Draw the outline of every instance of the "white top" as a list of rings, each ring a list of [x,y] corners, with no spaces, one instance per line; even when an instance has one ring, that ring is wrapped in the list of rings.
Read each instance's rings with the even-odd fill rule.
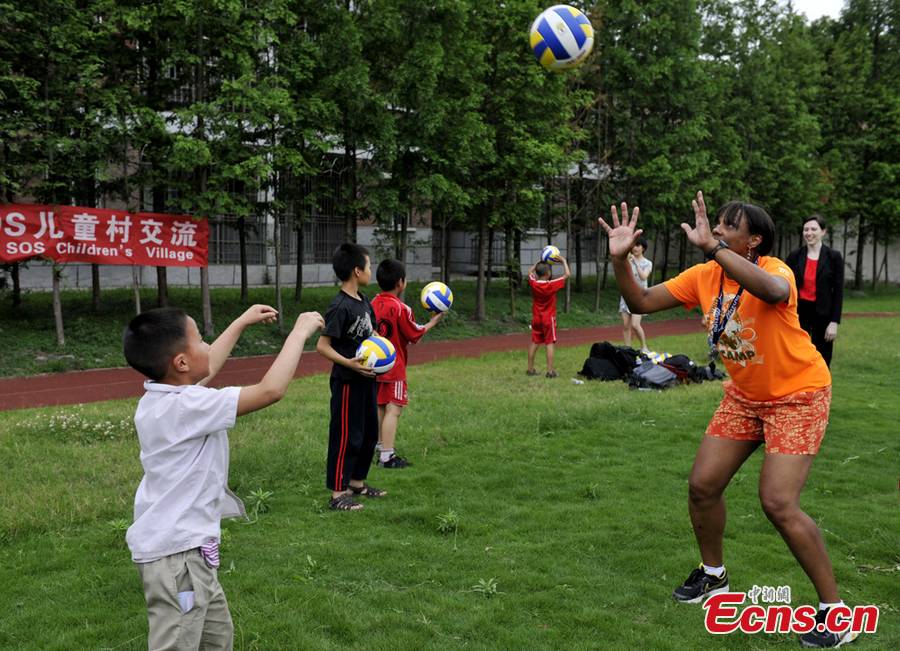
[[[646,288],[648,287],[648,279],[641,279],[638,271],[646,273],[651,270],[653,265],[652,261],[643,256],[640,260],[635,259],[630,261],[633,275],[641,287]]]
[[[146,392],[139,402],[134,419],[141,448],[140,459],[145,472],[135,495],[134,522],[127,531],[126,540],[135,562],[144,563],[197,547],[220,536],[220,519],[230,517],[247,516],[243,504],[227,487],[229,456],[227,429],[235,425],[240,387],[213,389],[197,385],[176,386],[146,381],[144,387]]]

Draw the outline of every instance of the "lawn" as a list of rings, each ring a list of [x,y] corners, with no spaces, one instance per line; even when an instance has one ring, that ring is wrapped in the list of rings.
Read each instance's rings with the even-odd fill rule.
[[[452,360],[410,368],[411,405],[401,422],[399,449],[415,463],[403,471],[372,470],[370,481],[391,494],[357,514],[325,511],[324,465],[327,430],[327,377],[320,375],[294,381],[283,403],[241,419],[231,434],[231,486],[258,514],[252,523],[226,523],[221,576],[236,625],[235,649],[739,649],[798,648],[795,635],[711,636],[704,631],[701,608],[674,603],[669,594],[698,561],[686,509],[686,480],[698,441],[722,391],[719,383],[677,388],[664,393],[630,391],[621,383],[570,383],[586,352],[578,347],[558,351],[560,380],[524,377],[522,353],[494,353],[477,360]],[[146,617],[141,588],[123,539],[141,470],[130,420],[136,400],[0,413],[0,497],[0,649],[146,649]],[[900,558],[897,481],[899,442],[896,421],[885,416],[897,399],[900,336],[895,319],[860,318],[843,323],[834,363],[834,400],[830,427],[804,494],[804,506],[822,528],[846,602],[881,606],[879,632],[853,646],[862,649],[900,649]],[[728,492],[730,515],[725,544],[732,589],[789,585],[795,605],[815,602],[814,591],[759,507],[756,487],[761,455],[757,452],[738,474]],[[702,356],[702,336],[660,339],[660,349]]]
[[[121,332],[133,314],[132,292],[124,290],[105,290],[99,312],[93,313],[89,293],[82,291],[62,292],[62,305],[67,343],[61,348],[57,346],[52,314],[51,295],[45,292],[25,293],[22,306],[11,308],[9,296],[0,295],[0,338],[4,343],[4,355],[0,357],[0,376],[17,376],[59,371],[122,366]],[[475,284],[471,281],[454,281],[455,305],[439,327],[429,335],[429,339],[457,339],[485,335],[526,331],[530,322],[531,299],[526,286],[517,293],[517,313],[515,319],[510,314],[508,290],[503,279],[495,279],[490,285],[486,304],[487,318],[482,323],[474,322]],[[559,328],[569,328],[616,324],[621,322],[618,312],[619,295],[612,277],[601,295],[600,312],[594,312],[594,278],[587,278],[583,292],[573,291],[570,313],[563,312],[563,294],[559,295]],[[213,289],[211,299],[215,326],[219,333],[251,303],[275,303],[273,287],[250,288],[249,304],[241,304],[238,289]],[[889,286],[873,292],[847,293],[844,312],[900,310],[900,288]],[[292,301],[293,289],[283,291],[283,301],[287,324],[291,324],[300,311],[317,310],[324,313],[337,291],[335,287],[304,288],[303,300],[297,305]],[[242,339],[234,351],[235,356],[277,353],[283,339],[275,326],[257,326]],[[200,322],[202,314],[198,288],[171,288],[171,303],[184,308]],[[421,323],[429,318],[417,302],[422,284],[411,283],[406,292],[407,302],[414,307]],[[142,305],[146,309],[155,305],[155,290],[143,290]],[[647,320],[685,316],[683,311],[647,316]],[[367,289],[371,298],[379,291],[374,281]]]

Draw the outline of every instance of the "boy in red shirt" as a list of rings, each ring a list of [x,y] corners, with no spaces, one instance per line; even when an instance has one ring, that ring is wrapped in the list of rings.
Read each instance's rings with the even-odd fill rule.
[[[418,341],[441,320],[443,313],[435,314],[425,326],[416,323],[412,309],[398,298],[406,288],[405,265],[396,260],[383,260],[376,270],[376,278],[382,292],[373,299],[372,304],[376,317],[376,331],[382,336],[390,340],[396,351],[396,362],[391,370],[377,377],[377,399],[379,423],[379,438],[378,445],[379,455],[378,466],[386,468],[403,468],[411,464],[407,460],[395,454],[394,446],[398,422],[404,408],[408,403],[408,390],[406,375],[407,345]]]
[[[532,293],[533,301],[531,332],[532,338],[528,353],[528,369],[526,373],[531,376],[537,375],[538,371],[534,367],[534,360],[538,345],[546,344],[547,366],[546,378],[559,377],[553,366],[555,344],[557,340],[556,309],[556,293],[564,287],[566,281],[570,276],[570,271],[566,259],[560,256],[560,261],[563,266],[564,274],[560,278],[552,279],[552,268],[549,263],[540,261],[531,267],[528,274],[528,278]]]

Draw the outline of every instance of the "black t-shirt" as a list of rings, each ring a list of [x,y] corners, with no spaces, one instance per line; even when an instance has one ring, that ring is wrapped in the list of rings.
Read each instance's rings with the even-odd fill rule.
[[[375,313],[368,298],[360,292],[361,300],[357,300],[341,290],[331,303],[325,315],[325,326],[322,334],[331,338],[331,344],[334,350],[348,359],[353,359],[360,344],[374,333]],[[331,377],[346,381],[355,381],[360,380],[375,381],[339,364],[334,364]]]

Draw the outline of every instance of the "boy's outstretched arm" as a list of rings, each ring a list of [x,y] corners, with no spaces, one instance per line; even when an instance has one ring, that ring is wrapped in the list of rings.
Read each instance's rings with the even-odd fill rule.
[[[560,260],[563,266],[564,270],[563,278],[568,279],[571,275],[570,269],[567,262],[566,258],[560,255]]]
[[[284,395],[297,367],[306,341],[311,335],[324,326],[324,318],[318,312],[308,312],[300,315],[274,362],[258,384],[241,388],[239,398],[237,412],[239,416],[265,407],[281,399]]]
[[[258,323],[273,323],[278,315],[278,310],[267,305],[251,305],[244,313],[233,321],[216,339],[209,347],[209,375],[196,383],[205,386],[221,371],[231,352],[246,327]]]
[[[198,383],[205,386],[215,377],[227,360],[246,326],[258,323],[273,323],[277,316],[277,310],[267,305],[256,304],[250,307],[239,317],[233,321],[219,337],[210,345],[209,354],[209,375]]]

